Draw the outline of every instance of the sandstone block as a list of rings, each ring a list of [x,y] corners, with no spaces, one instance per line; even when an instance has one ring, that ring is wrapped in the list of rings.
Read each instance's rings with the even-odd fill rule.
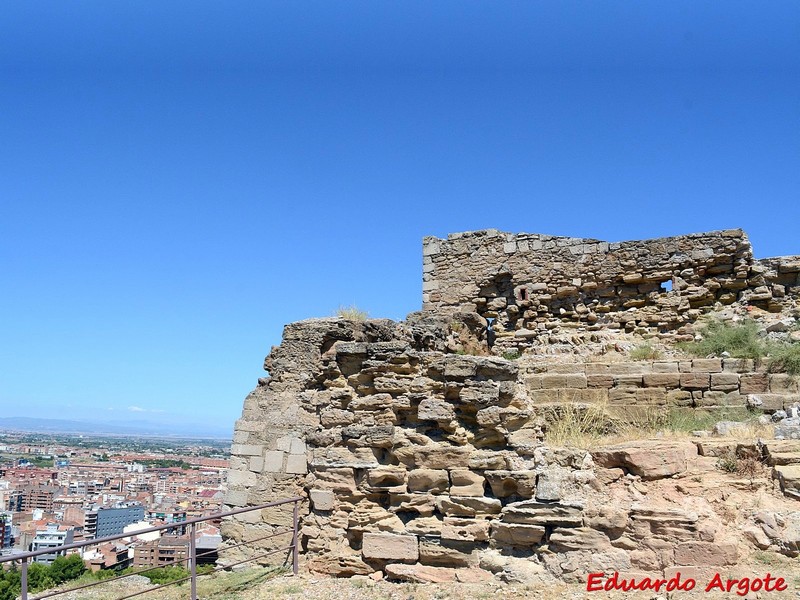
[[[722,373],[711,373],[711,391],[734,391],[739,389],[739,375],[735,373],[720,372]]]
[[[475,541],[487,541],[489,538],[490,521],[482,519],[474,519],[450,517],[445,517],[441,536],[442,540],[450,540],[474,542]]]
[[[579,507],[567,504],[553,503],[547,503],[531,500],[508,504],[501,510],[501,521],[505,523],[572,527],[581,526],[583,522],[582,512]]]
[[[286,457],[286,473],[291,474],[306,474],[308,471],[308,465],[305,455],[295,455],[291,454]]]
[[[335,505],[335,496],[332,491],[323,489],[311,489],[309,494],[312,505],[314,509],[322,511],[329,511],[334,509]]]
[[[418,537],[411,535],[402,535],[387,533],[375,533],[367,532],[363,534],[362,549],[362,554],[365,559],[391,560],[405,562],[415,562],[419,559],[418,542]]]
[[[694,390],[707,390],[710,386],[710,373],[705,373],[692,372],[690,373],[682,373],[680,376],[680,386],[685,389]]]
[[[231,449],[231,455],[248,456],[260,456],[264,449],[264,445],[242,444],[232,444]]]
[[[475,553],[477,544],[470,542],[463,542],[452,540],[444,540],[426,539],[422,538],[419,544],[419,559],[420,563],[429,565],[456,568],[473,566],[477,564],[478,558]]]
[[[740,375],[740,394],[753,394],[766,393],[769,388],[769,377],[767,373],[748,373]]]
[[[653,362],[651,368],[653,373],[658,373],[662,374],[671,373],[679,373],[679,367],[678,362],[672,361]]]
[[[388,579],[416,583],[448,583],[456,581],[456,573],[454,568],[430,566],[418,564],[388,564],[385,568],[386,575]]]
[[[511,496],[519,496],[525,498],[532,498],[535,492],[536,472],[532,470],[511,471],[505,470],[500,470],[496,471],[486,471],[484,474],[491,487],[493,495],[497,498],[505,498]]]
[[[472,496],[460,497],[452,496],[441,496],[437,498],[436,502],[439,512],[447,516],[457,516],[470,517],[500,513],[502,506],[500,499]]]
[[[412,492],[426,492],[434,494],[440,494],[446,492],[449,486],[448,474],[446,470],[422,469],[414,469],[408,473],[408,490]]]
[[[620,375],[613,375],[614,385],[617,387],[641,387],[643,383],[643,374],[624,374]]]
[[[643,374],[643,382],[645,387],[657,387],[669,389],[677,388],[680,384],[680,374],[678,373],[676,367],[676,372],[672,373],[661,373]]]
[[[656,479],[670,476],[687,471],[687,456],[697,454],[697,450],[694,445],[687,443],[666,443],[647,441],[637,441],[604,448],[592,452],[593,458],[599,466],[607,468],[621,467],[645,479]]]
[[[717,373],[722,371],[722,360],[718,358],[713,358],[709,359],[692,359],[692,370],[696,372],[707,373]]]
[[[686,541],[678,544],[675,548],[675,562],[679,565],[701,566],[714,565],[732,565],[736,564],[738,557],[738,553],[736,544],[730,542],[724,543],[692,541]]]
[[[503,523],[495,522],[491,528],[491,538],[500,545],[517,546],[529,546],[541,543],[545,533],[545,527],[537,525]]]
[[[455,469],[450,471],[450,493],[454,496],[484,496],[484,486],[486,482],[484,476],[466,469]]]
[[[418,418],[421,420],[430,420],[440,422],[448,422],[455,419],[455,410],[453,406],[445,401],[431,398],[426,398],[419,404],[418,411]]]
[[[367,471],[367,482],[370,489],[390,489],[401,492],[405,491],[405,487],[407,474],[405,467],[399,466],[380,466]],[[395,489],[400,487],[404,489]]]
[[[459,446],[435,445],[419,447],[414,453],[414,461],[417,467],[424,469],[466,468],[469,464],[470,448]]]
[[[611,388],[614,384],[614,376],[609,374],[594,374],[590,375],[587,375],[587,386],[590,388]]]
[[[421,517],[410,520],[406,524],[406,530],[408,533],[423,537],[440,537],[443,522],[440,518],[432,517]],[[423,553],[421,545],[420,547],[421,563]],[[446,566],[453,566],[451,565],[443,565]]]
[[[579,527],[577,528],[556,528],[550,536],[549,541],[549,548],[556,552],[565,552],[577,550],[581,550],[598,551],[610,548],[610,540],[606,534],[600,531],[586,527]]]
[[[723,370],[727,372],[742,373],[748,373],[754,371],[754,361],[751,359],[743,359],[727,358],[723,360]]]

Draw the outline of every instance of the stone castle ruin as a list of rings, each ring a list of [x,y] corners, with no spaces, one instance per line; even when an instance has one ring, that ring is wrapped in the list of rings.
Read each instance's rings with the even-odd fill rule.
[[[694,339],[699,319],[708,314],[758,314],[783,323],[796,320],[800,293],[800,256],[755,260],[747,237],[740,229],[624,243],[486,230],[423,240],[423,309],[400,322],[381,320],[314,319],[286,325],[282,341],[264,361],[268,374],[247,397],[234,433],[227,505],[240,508],[294,495],[303,495],[301,543],[307,569],[336,576],[369,575],[416,581],[472,581],[494,576],[511,579],[533,576],[584,582],[587,572],[611,571],[668,575],[677,571],[736,565],[758,549],[794,557],[800,553],[800,440],[744,441],[708,437],[634,441],[587,449],[547,444],[547,433],[566,408],[598,406],[620,420],[655,411],[722,411],[750,406],[769,414],[793,407],[800,398],[797,379],[746,359],[668,357],[633,362],[622,352],[635,338],[664,342]],[[260,538],[291,523],[291,512],[275,508],[241,515],[224,523],[223,534],[235,543]],[[719,460],[729,454],[767,466],[720,495],[730,476],[718,469]]]

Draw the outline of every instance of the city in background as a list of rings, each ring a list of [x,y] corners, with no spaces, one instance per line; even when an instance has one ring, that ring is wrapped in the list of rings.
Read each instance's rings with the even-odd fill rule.
[[[131,437],[97,437],[12,432],[0,434],[0,555],[6,556],[125,533],[131,535],[116,541],[72,551],[81,556],[87,569],[120,571],[129,567],[142,568],[179,563],[187,557],[190,543],[187,529],[180,524],[188,519],[207,516],[220,511],[226,488],[226,478],[229,461],[229,442],[217,440],[184,440]],[[200,564],[215,562],[217,548],[221,541],[218,524],[210,521],[197,528],[196,545]],[[141,534],[136,533],[155,526],[176,523],[175,529]],[[49,566],[57,557],[56,551],[36,557],[36,561]]]

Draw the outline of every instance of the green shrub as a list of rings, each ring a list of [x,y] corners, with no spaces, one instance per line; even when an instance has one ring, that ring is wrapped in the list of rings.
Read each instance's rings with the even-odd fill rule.
[[[502,357],[507,360],[515,360],[519,359],[521,355],[519,351],[517,350],[510,350],[510,351],[503,352]]]
[[[335,316],[348,320],[362,322],[368,319],[369,315],[368,312],[364,311],[353,305],[349,306],[340,306],[336,311]]]
[[[630,351],[629,356],[632,360],[640,361],[641,360],[655,360],[661,357],[661,352],[648,343],[644,343],[635,347]]]
[[[688,343],[681,346],[686,351],[697,356],[720,355],[724,352],[728,352],[732,358],[747,358],[758,360],[766,356],[768,349],[766,343],[758,336],[759,326],[752,320],[748,320],[734,325],[728,322],[714,321],[708,324],[702,331],[703,340]]]
[[[784,343],[774,345],[770,353],[770,358],[768,368],[769,372],[784,372],[793,376],[800,375],[800,344],[796,343]]]

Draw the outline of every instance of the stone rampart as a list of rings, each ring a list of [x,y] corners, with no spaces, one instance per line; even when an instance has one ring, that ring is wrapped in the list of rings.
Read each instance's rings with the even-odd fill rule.
[[[526,347],[557,326],[581,327],[590,332],[605,329],[669,334],[692,322],[714,306],[745,302],[776,312],[784,309],[789,298],[800,296],[800,259],[794,256],[754,261],[750,243],[744,232],[738,229],[647,240],[612,243],[599,240],[530,234],[512,234],[491,230],[452,234],[447,239],[425,238],[423,246],[423,308],[474,311],[492,321],[493,334],[507,346]]]

